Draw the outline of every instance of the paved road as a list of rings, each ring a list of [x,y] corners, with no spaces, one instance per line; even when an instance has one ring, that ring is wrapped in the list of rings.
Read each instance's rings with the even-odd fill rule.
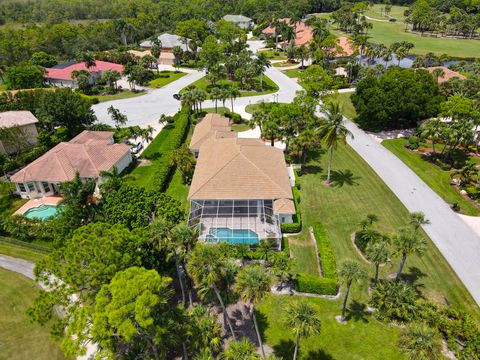
[[[424,229],[457,274],[478,304],[480,305],[480,239],[468,225],[454,212],[450,208],[446,202],[442,199],[429,187],[406,165],[393,154],[367,134],[360,129],[352,122],[348,120],[347,127],[354,134],[354,138],[347,141],[375,171],[396,195],[410,212],[415,211],[422,211],[431,222],[431,225],[424,226]]]
[[[33,273],[34,263],[21,259],[11,257],[3,255],[0,255],[0,267],[10,271],[16,272],[25,276],[35,281],[35,278]]]

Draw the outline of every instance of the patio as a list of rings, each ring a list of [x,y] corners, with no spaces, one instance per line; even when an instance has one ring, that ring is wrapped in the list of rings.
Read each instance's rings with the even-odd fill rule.
[[[40,206],[45,205],[57,206],[62,199],[62,196],[56,195],[54,196],[48,196],[36,199],[33,199],[29,200],[16,211],[15,211],[14,215],[22,215],[29,210]]]

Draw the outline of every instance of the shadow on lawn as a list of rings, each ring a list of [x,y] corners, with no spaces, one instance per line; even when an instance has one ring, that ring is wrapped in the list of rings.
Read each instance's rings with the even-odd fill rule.
[[[331,172],[331,176],[332,186],[337,187],[343,187],[344,185],[355,186],[360,185],[357,181],[361,178],[357,176],[356,176],[348,169],[344,170],[335,170]],[[324,177],[326,181],[326,176],[324,176]]]
[[[284,359],[291,359],[293,356],[295,348],[295,344],[293,340],[281,340],[279,344],[274,346],[273,348],[276,356],[278,356]],[[302,339],[300,345],[299,354],[302,359],[311,360],[333,360],[334,358],[329,354],[322,349],[314,350],[309,351],[306,355],[302,355]]]
[[[349,310],[346,316],[346,320],[348,321],[350,320],[361,321],[365,323],[369,323],[369,315],[367,311],[366,310],[366,305],[362,303],[360,303],[356,300],[354,300],[349,304],[348,308]]]
[[[427,275],[418,268],[416,267],[408,267],[408,272],[405,272],[400,275],[401,279],[411,284],[419,291],[420,289],[425,287],[423,283],[419,282],[419,280],[427,276]]]

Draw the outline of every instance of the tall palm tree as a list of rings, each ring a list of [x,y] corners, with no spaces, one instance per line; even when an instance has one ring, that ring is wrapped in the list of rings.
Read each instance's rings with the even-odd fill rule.
[[[215,101],[215,111],[217,114],[218,110],[218,102],[223,96],[223,92],[221,88],[215,87],[211,90],[210,94],[210,98]]]
[[[268,59],[264,53],[260,52],[258,55],[256,61],[255,59],[255,64],[258,72],[260,76],[260,89],[263,90],[263,77],[264,73],[267,69],[271,67],[271,63]]]
[[[243,268],[237,275],[234,287],[235,291],[239,293],[241,299],[250,305],[250,315],[253,320],[256,332],[263,359],[265,359],[265,353],[257,322],[255,311],[255,306],[270,292],[270,288],[272,283],[272,279],[266,268],[259,265],[251,265]]]
[[[228,89],[229,97],[231,101],[231,111],[233,114],[234,110],[234,100],[238,97],[240,96],[240,92],[236,86],[230,86]]]
[[[327,183],[330,183],[331,173],[331,167],[334,149],[336,149],[339,143],[345,143],[347,136],[351,136],[353,139],[353,135],[345,126],[341,108],[338,102],[334,101],[329,101],[325,104],[325,108],[320,109],[322,113],[325,117],[325,121],[319,126],[318,131],[322,141],[330,151],[328,164]]]
[[[435,68],[432,72],[432,74],[434,77],[437,83],[439,82],[439,78],[441,78],[445,76],[445,71],[441,68]]]
[[[286,309],[285,325],[291,330],[296,337],[296,341],[293,360],[297,359],[300,342],[300,337],[307,337],[320,333],[321,323],[320,318],[313,307],[305,301],[298,301],[290,304]]]
[[[420,212],[413,212],[409,214],[409,223],[412,227],[416,234],[421,226],[430,224],[430,221],[426,218],[424,213],[419,211]]]
[[[256,352],[255,345],[250,342],[247,338],[243,338],[238,341],[234,341],[230,342],[228,348],[224,352],[221,358],[224,360],[256,360],[260,358]]]
[[[390,256],[390,252],[388,246],[388,239],[385,235],[378,241],[369,243],[367,246],[365,251],[367,259],[373,263],[375,267],[375,270],[373,284],[374,288],[378,281],[379,270],[379,266],[387,262]]]
[[[423,124],[420,128],[420,136],[425,139],[429,139],[431,141],[432,145],[432,153],[434,157],[436,153],[435,146],[436,141],[440,138],[441,132],[442,122],[438,119],[431,119]]]
[[[309,57],[309,51],[306,45],[304,44],[303,44],[297,49],[296,54],[297,52],[297,57],[300,59],[301,63],[301,68],[304,69],[304,63]]]
[[[341,266],[338,273],[341,278],[345,284],[345,292],[342,309],[341,320],[345,322],[345,315],[347,308],[347,303],[350,290],[352,283],[359,280],[365,276],[365,274],[359,263],[353,260],[345,260]]]
[[[426,247],[426,243],[424,239],[419,236],[415,231],[409,228],[401,228],[397,234],[393,236],[393,246],[396,253],[401,255],[401,260],[400,264],[399,269],[396,275],[396,279],[397,281],[400,277],[407,258],[407,256],[415,254],[415,255],[422,256],[425,251]]]
[[[219,285],[223,280],[223,278],[226,273],[226,260],[223,253],[217,245],[198,243],[187,258],[187,271],[197,286],[200,290],[199,293],[203,296],[208,290],[212,289],[220,304],[224,314],[225,321],[233,337],[235,338],[235,334],[230,320],[228,316],[224,302],[220,292]]]
[[[410,360],[415,360],[419,359],[426,360],[434,360],[443,359],[440,338],[436,330],[429,327],[425,324],[413,324],[403,331],[400,337],[399,344],[400,349],[407,355]]]
[[[96,66],[96,61],[92,52],[88,51],[87,51],[80,54],[79,59],[80,61],[85,63],[86,68],[89,69],[95,66]]]

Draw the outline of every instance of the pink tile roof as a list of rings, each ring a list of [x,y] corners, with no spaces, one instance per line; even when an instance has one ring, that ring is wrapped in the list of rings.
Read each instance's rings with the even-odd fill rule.
[[[436,69],[440,69],[444,71],[444,75],[438,78],[438,83],[442,83],[447,81],[453,78],[458,78],[461,80],[465,80],[466,78],[465,76],[444,66],[440,66],[436,67],[429,67],[425,69],[431,73]]]
[[[84,178],[94,178],[98,177],[101,171],[109,171],[121,159],[130,151],[130,146],[123,144],[111,144],[112,132],[104,132],[84,131],[69,142],[62,142],[12,176],[10,180],[17,183],[22,183],[32,181],[62,182],[72,180],[77,172]]]
[[[0,128],[9,128],[19,126],[23,126],[38,123],[37,118],[29,111],[9,111],[0,113]]]
[[[124,66],[119,64],[97,60],[96,65],[87,69],[84,62],[80,62],[64,67],[46,68],[47,73],[46,77],[48,78],[66,80],[72,80],[71,73],[75,70],[79,71],[84,70],[91,72],[100,72],[110,70],[115,70],[120,72],[124,72]]]
[[[309,26],[302,22],[297,22],[296,26],[296,30],[295,45],[299,46],[304,44],[308,44],[313,38],[313,29]],[[269,26],[263,30],[263,34],[273,35],[275,32],[275,27]],[[283,19],[279,19],[279,21],[287,24],[294,27],[290,22],[290,18],[285,18]],[[286,44],[285,40],[282,44]]]
[[[332,49],[336,57],[350,56],[354,54],[354,48],[351,41],[346,37],[341,36],[337,40],[337,44],[341,49],[342,50]]]

